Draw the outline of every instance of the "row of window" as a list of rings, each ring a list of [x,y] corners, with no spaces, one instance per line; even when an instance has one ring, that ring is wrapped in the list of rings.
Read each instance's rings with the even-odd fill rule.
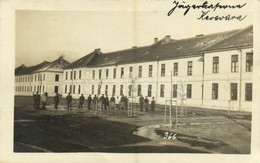
[[[33,86],[16,86],[15,89],[16,92],[29,92],[27,93],[32,92],[45,92],[45,86],[43,85],[37,85],[36,87],[36,84],[33,88]],[[60,90],[57,89],[59,88],[58,86],[54,86],[54,93],[56,93]]]
[[[253,53],[247,53],[246,56],[246,70],[247,72],[251,72],[253,68]],[[232,55],[231,58],[231,72],[238,72],[238,55]],[[215,57],[213,57],[213,73],[219,73],[219,57],[217,56]],[[193,61],[188,61],[187,64],[187,75],[190,76],[193,74]],[[174,62],[173,65],[173,76],[178,76],[178,62]],[[165,77],[166,67],[166,65],[165,64],[161,64],[161,74],[160,72],[161,77]],[[153,65],[149,65],[148,70],[148,77],[152,77],[153,75]],[[70,79],[77,79],[77,71],[70,71]],[[143,77],[143,66],[139,66],[138,69],[138,76],[139,78]],[[132,77],[133,73],[133,68],[131,65],[128,70],[128,77]],[[120,78],[123,78],[125,74],[125,68],[123,67],[121,67],[120,72]],[[117,78],[117,70],[115,67],[113,70],[113,77],[114,79]],[[98,79],[101,79],[102,77],[102,69],[98,70]],[[109,77],[109,69],[106,69],[105,72],[105,78],[108,79]],[[92,70],[92,79],[96,79],[96,70]],[[79,70],[78,80],[79,79],[81,79],[81,70]],[[68,72],[66,72],[66,80],[68,80]]]
[[[33,82],[33,76],[20,76],[15,78],[15,82]],[[35,74],[34,77],[34,81],[45,81],[45,74],[37,74],[39,75]],[[59,81],[59,74],[55,74],[55,81]]]
[[[70,80],[75,79],[73,80],[77,79],[81,79],[81,70],[78,71],[78,77],[77,75],[77,71],[70,71],[70,77],[69,76],[69,72],[67,71],[66,70],[65,76],[65,80],[69,80],[70,79]]]
[[[250,53],[246,53],[246,63],[245,68],[246,66],[246,72],[252,72],[253,70],[253,54],[251,51]],[[231,55],[231,72],[238,72],[238,64],[239,58],[238,60],[238,55]],[[212,72],[215,73],[219,73],[219,57],[217,56],[215,57],[213,57],[213,62],[212,66],[213,64]]]
[[[188,99],[192,98],[192,84],[188,84],[182,88],[179,88],[179,94],[178,91],[178,86],[177,84],[173,84],[172,97],[177,99],[178,95],[178,94],[184,98],[186,97]],[[230,100],[237,100],[238,96],[237,93],[238,90],[237,83],[231,83],[230,86]],[[252,101],[252,83],[245,83],[245,101]],[[217,100],[218,98],[219,90],[218,83],[212,83],[212,99]],[[65,93],[69,93],[70,92],[74,94],[76,93],[76,85],[65,85]],[[164,97],[165,95],[165,84],[161,84],[160,87],[160,97]],[[152,86],[150,83],[147,88],[147,96],[150,97],[152,96]],[[142,95],[142,85],[137,85],[137,95],[140,96]],[[132,96],[132,93],[134,90],[130,84],[127,89],[128,91],[128,96]],[[124,85],[120,85],[120,90],[119,94],[123,96],[124,90]],[[115,95],[116,93],[116,85],[112,85],[112,94]],[[95,94],[95,85],[91,85],[91,94]],[[108,85],[105,85],[105,89],[102,93],[103,94],[108,94]],[[96,85],[97,87],[97,94],[100,95],[101,93],[101,88],[100,86]],[[80,94],[81,92],[81,87],[79,84],[78,87],[77,93]],[[186,86],[186,92],[183,90]]]

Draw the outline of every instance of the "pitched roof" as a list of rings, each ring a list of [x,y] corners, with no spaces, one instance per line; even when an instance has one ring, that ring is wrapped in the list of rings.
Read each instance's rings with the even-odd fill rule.
[[[99,49],[96,49],[96,50],[85,56],[79,59],[64,67],[63,69],[71,69],[83,67],[89,66],[88,65],[92,59],[93,60],[96,57],[94,56],[100,55],[102,54]]]
[[[63,68],[64,67],[70,64],[69,62],[62,57],[60,57],[57,59],[52,62],[51,62],[45,66],[38,69],[34,71],[36,72],[36,71],[40,72],[39,71],[56,70],[62,70]]]
[[[228,31],[210,34],[204,35],[200,35],[195,37],[177,40],[171,40],[167,42],[165,38],[156,43],[148,46],[134,48],[112,52],[104,53],[97,53],[93,54],[94,52],[90,53],[90,54],[83,57],[69,65],[64,68],[68,69],[70,68],[89,67],[97,67],[114,65],[127,64],[141,62],[147,62],[151,61],[172,59],[179,58],[188,57],[198,55],[202,55],[202,51],[203,51],[211,47],[221,48],[223,46],[236,46],[239,41],[239,45],[250,43],[250,37],[244,40],[239,37],[247,36],[249,26],[248,28],[242,29],[232,30]]]
[[[54,62],[49,62],[45,61],[39,64],[33,66],[27,67],[23,65],[20,66],[15,69],[15,73],[16,77],[18,75],[28,75],[41,70],[42,71],[47,70],[51,67],[56,66],[58,68],[63,68],[64,65],[68,65],[70,63],[61,57],[59,57],[59,58],[53,61]]]
[[[248,46],[252,46],[253,44],[253,25],[251,25],[235,33],[224,40],[213,45],[203,50],[204,51],[212,51],[224,49],[233,48],[243,47]]]

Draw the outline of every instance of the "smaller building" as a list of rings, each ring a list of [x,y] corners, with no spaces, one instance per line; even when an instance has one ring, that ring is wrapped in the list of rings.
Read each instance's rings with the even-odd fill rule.
[[[48,92],[49,97],[50,96],[54,96],[56,92],[62,94],[62,87],[63,81],[62,83],[63,75],[63,67],[69,65],[69,62],[64,59],[63,57],[59,57],[59,58],[51,62],[49,62],[45,61],[37,65],[33,66],[27,67],[24,65],[18,66],[15,70],[15,95],[29,96],[33,95],[33,93],[37,92],[41,94],[41,93]]]

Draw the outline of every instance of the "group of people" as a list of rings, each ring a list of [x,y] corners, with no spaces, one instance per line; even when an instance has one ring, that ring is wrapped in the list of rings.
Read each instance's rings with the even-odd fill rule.
[[[145,111],[147,112],[149,107],[149,100],[147,96],[146,97],[145,99],[142,95],[141,95],[139,99],[140,111],[143,111],[143,107],[145,107]],[[151,111],[155,111],[155,102],[154,97],[152,97],[151,106]]]
[[[36,92],[33,96],[34,105],[34,109],[40,109],[40,103],[42,107],[42,109],[46,109],[46,106],[48,97],[48,93],[46,92],[45,92],[41,95],[37,93],[39,92]]]
[[[109,100],[108,95],[104,96],[104,94],[101,95],[103,96],[97,97],[98,96],[94,95],[93,99],[91,95],[88,96],[87,101],[87,109],[90,110],[94,107],[95,108],[97,108],[99,103],[101,109],[103,110],[112,109],[123,110],[127,110],[128,108],[128,104],[129,100],[126,96],[122,95],[119,99],[118,95],[116,98],[113,94]],[[46,92],[41,95],[37,92],[33,95],[34,103],[34,108],[39,110],[40,106],[40,102],[42,102],[42,109],[46,109],[47,100],[48,96],[48,93]],[[149,102],[150,102],[147,96],[145,98],[141,95],[139,99],[140,112],[141,111],[148,111],[149,106]],[[66,96],[67,106],[67,110],[72,110],[72,103],[73,99],[70,93]],[[54,97],[53,97],[55,110],[56,109],[58,109],[58,106],[60,102],[60,96],[57,92]],[[84,101],[85,103],[85,98],[83,94],[82,93],[78,100],[79,104],[78,105],[78,109],[83,109]],[[152,97],[151,104],[151,111],[155,111],[155,102],[154,97]]]

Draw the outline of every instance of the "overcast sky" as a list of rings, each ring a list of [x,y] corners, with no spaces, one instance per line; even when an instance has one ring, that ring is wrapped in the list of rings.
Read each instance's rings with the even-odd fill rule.
[[[201,15],[201,10],[190,10],[186,16],[183,16],[183,10],[176,10],[171,16],[167,16],[167,12],[172,8],[172,1],[166,1],[142,0],[139,4],[122,3],[126,1],[117,1],[117,3],[100,3],[90,10],[82,11],[72,11],[16,10],[16,67],[22,64],[29,66],[37,64],[45,60],[52,61],[62,55],[69,61],[72,62],[81,57],[88,54],[97,48],[101,48],[101,52],[110,52],[130,48],[133,46],[142,46],[152,44],[155,37],[161,39],[166,35],[170,35],[174,39],[193,37],[198,34],[205,34],[241,28],[243,28],[253,23],[249,2],[242,10],[223,10],[210,13],[210,15],[228,15],[226,14],[237,15],[241,14],[248,16],[242,21],[204,21],[196,19]],[[233,1],[236,5],[239,1]],[[198,3],[204,2],[200,0]]]

